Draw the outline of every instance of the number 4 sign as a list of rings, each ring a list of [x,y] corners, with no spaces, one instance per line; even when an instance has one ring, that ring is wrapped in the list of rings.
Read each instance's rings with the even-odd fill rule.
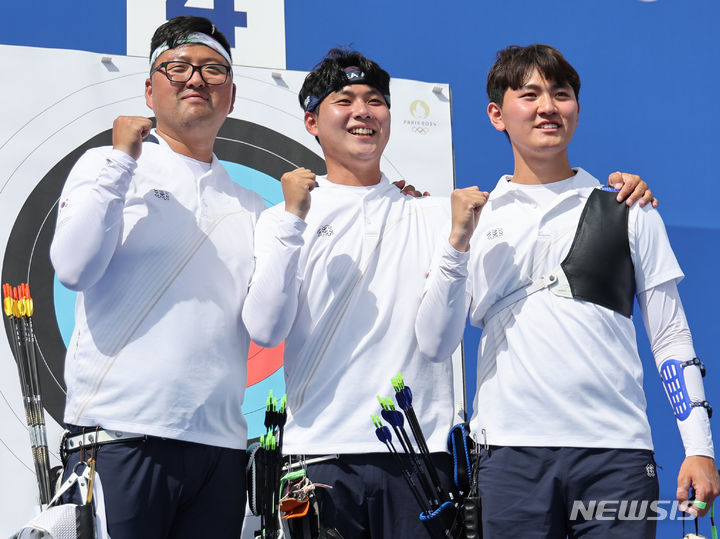
[[[285,41],[284,0],[127,0],[127,56],[148,56],[150,40],[155,29],[165,21],[181,15],[203,16],[213,21],[219,30],[227,37],[232,49],[233,63],[237,65],[282,69],[286,68]]]

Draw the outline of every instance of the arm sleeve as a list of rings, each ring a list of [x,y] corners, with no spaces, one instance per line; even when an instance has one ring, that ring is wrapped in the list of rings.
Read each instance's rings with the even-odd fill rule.
[[[695,355],[692,339],[675,280],[665,282],[638,295],[638,301],[656,365],[659,370],[663,363],[669,359],[684,361],[691,360]],[[677,421],[678,426],[685,449],[686,456],[701,455],[715,457],[709,421],[706,408],[695,407],[684,421]],[[690,398],[693,402],[706,400],[700,369],[696,366],[690,366],[683,369],[686,385]]]
[[[416,320],[415,329],[419,350],[424,357],[434,360],[443,360],[450,357],[462,338],[471,297],[468,282],[468,266],[469,252],[464,253],[456,250],[446,241],[441,244],[439,252],[429,274]]]
[[[242,318],[252,340],[262,347],[275,347],[286,338],[294,322],[298,306],[298,298],[301,282],[298,272],[298,266],[301,249],[304,244],[302,234],[306,227],[306,222],[294,215],[285,211],[277,212],[271,209],[262,213],[256,226],[254,247],[255,267],[249,290],[243,306]]]
[[[78,161],[71,171],[60,198],[55,234],[50,249],[50,257],[57,276],[61,283],[69,289],[79,291],[89,288],[102,277],[122,237],[124,202],[137,164],[135,160],[120,150],[105,151],[100,148],[88,152]]]

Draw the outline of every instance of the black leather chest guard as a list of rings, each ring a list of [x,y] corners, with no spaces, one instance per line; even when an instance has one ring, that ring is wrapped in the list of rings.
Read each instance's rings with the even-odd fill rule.
[[[616,202],[616,192],[595,189],[589,197],[583,210],[570,251],[561,266],[568,280],[573,297],[594,303],[615,311],[629,318],[632,313],[635,284],[634,267],[631,257],[628,234],[628,220],[629,208],[626,204]]]

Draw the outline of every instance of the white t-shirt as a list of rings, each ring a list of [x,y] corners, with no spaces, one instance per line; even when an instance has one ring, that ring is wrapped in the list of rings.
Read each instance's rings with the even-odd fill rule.
[[[643,370],[638,354],[633,320],[597,304],[556,295],[545,289],[514,304],[486,321],[478,352],[477,385],[471,429],[490,444],[508,446],[547,446],[633,448],[653,448],[642,386]],[[458,298],[465,294],[471,323],[481,328],[488,309],[503,297],[555,270],[569,252],[585,202],[599,182],[580,168],[574,177],[547,185],[520,185],[501,178],[482,212],[468,255],[455,252],[446,244],[439,269],[434,269],[419,315],[417,330],[422,349],[445,355],[459,339],[457,327],[466,314]],[[659,291],[655,306],[672,297],[675,282],[684,277],[671,250],[659,212],[647,207],[632,206],[629,213],[628,234],[635,271],[636,293],[646,311],[649,291]],[[659,324],[656,316],[650,338],[658,365],[679,351],[688,360],[695,354],[678,297]],[[693,454],[713,454],[706,414],[700,410],[694,415],[704,415],[703,430],[695,438],[703,448]],[[677,322],[678,337],[670,346],[659,341],[669,338],[667,329]]]
[[[379,184],[367,188],[337,185],[319,176],[306,222],[285,211],[283,203],[264,212],[256,227],[256,270],[242,315],[253,339],[263,345],[274,346],[285,338],[285,372],[289,411],[284,448],[286,453],[316,454],[385,452],[385,448],[376,438],[370,416],[380,412],[376,396],[395,396],[390,381],[399,371],[414,393],[414,406],[431,451],[444,451],[446,435],[454,422],[451,362],[429,362],[419,356],[414,335],[414,323],[426,273],[437,245],[437,229],[449,220],[448,199],[406,197],[383,176]]]
[[[209,165],[175,154],[160,136],[157,143],[145,142],[138,163],[123,152],[106,147],[89,150],[72,169],[62,193],[51,257],[59,280],[78,292],[74,330],[66,356],[65,379],[68,389],[65,417],[67,423],[138,433],[231,448],[246,448],[247,430],[241,407],[244,395],[249,338],[240,315],[253,267],[252,256],[254,225],[265,204],[259,196],[233,183],[215,156]]]

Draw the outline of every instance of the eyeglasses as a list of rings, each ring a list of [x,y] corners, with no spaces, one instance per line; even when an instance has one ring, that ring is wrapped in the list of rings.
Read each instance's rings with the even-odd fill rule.
[[[172,82],[183,83],[189,81],[197,70],[199,71],[202,79],[207,85],[221,85],[225,83],[231,70],[229,66],[221,64],[211,64],[195,65],[187,62],[179,61],[170,61],[161,63],[150,72],[150,76],[159,70]]]

